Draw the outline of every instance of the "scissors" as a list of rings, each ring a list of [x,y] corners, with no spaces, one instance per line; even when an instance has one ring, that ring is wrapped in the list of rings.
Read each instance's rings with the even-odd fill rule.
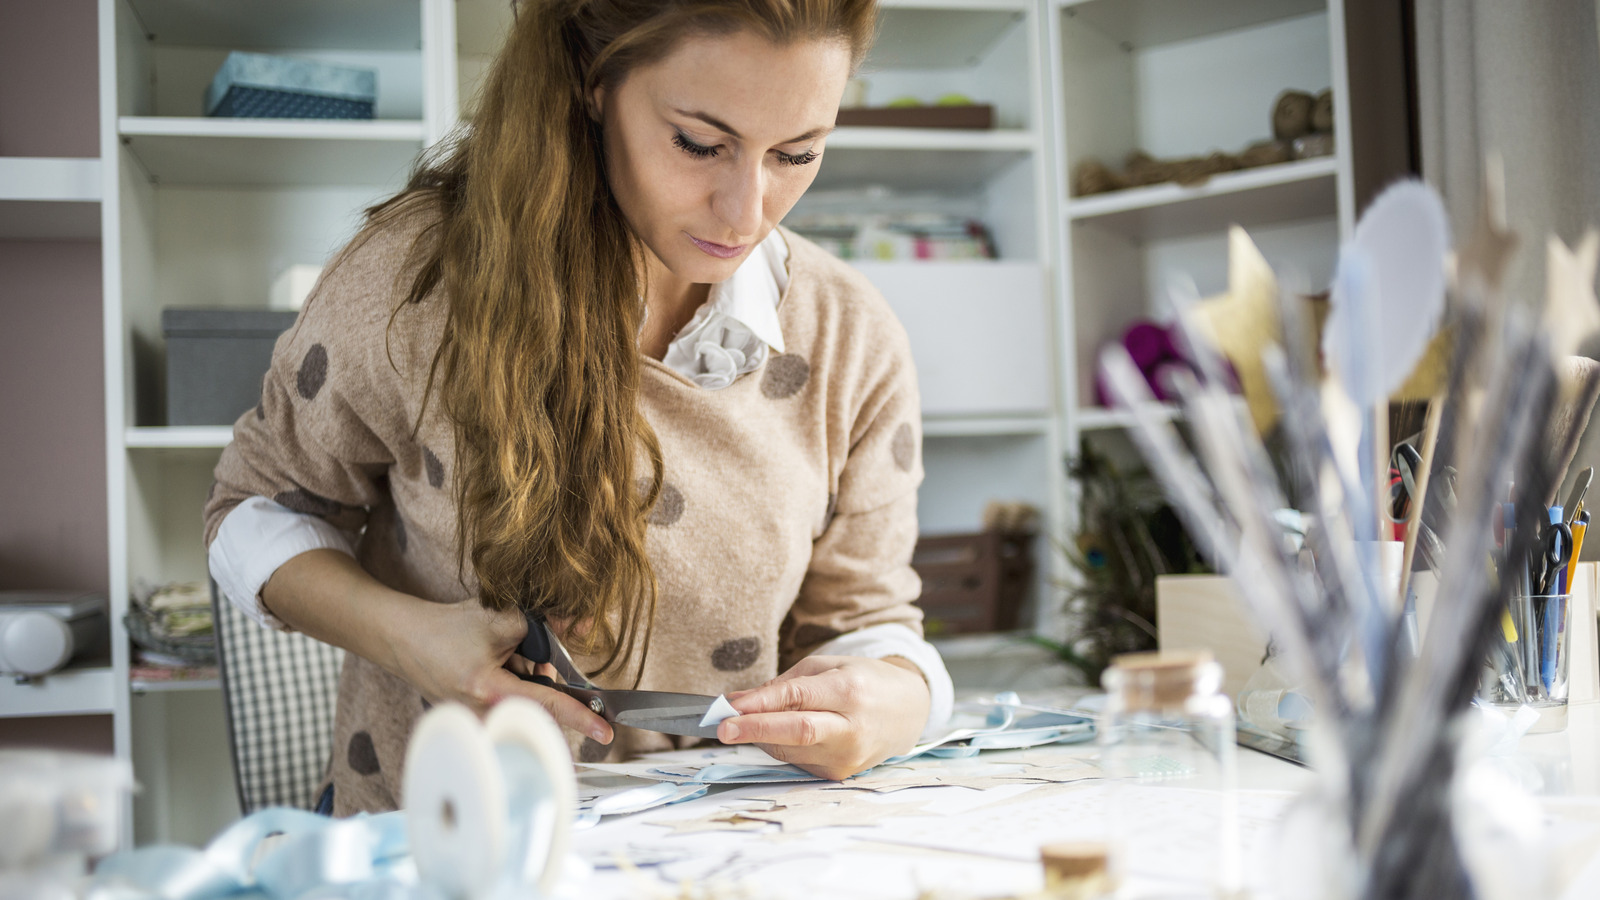
[[[593,712],[609,722],[661,733],[704,738],[716,738],[717,724],[701,726],[701,722],[716,698],[708,696],[683,693],[602,688],[594,684],[579,670],[543,618],[531,612],[526,614],[528,632],[518,650],[521,655],[532,662],[551,664],[563,678],[563,684],[544,676],[517,673],[520,678],[558,690],[581,701]]]
[[[1557,588],[1558,576],[1571,560],[1573,549],[1573,540],[1571,528],[1560,520],[1560,513],[1554,513],[1552,517],[1556,520],[1546,526],[1540,531],[1538,547],[1539,551],[1533,566],[1534,582],[1540,595],[1546,595]]]

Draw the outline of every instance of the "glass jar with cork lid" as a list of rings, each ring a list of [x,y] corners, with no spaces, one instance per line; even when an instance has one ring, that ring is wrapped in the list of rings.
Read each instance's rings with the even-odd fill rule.
[[[1117,656],[1101,679],[1109,695],[1100,731],[1102,765],[1108,780],[1107,804],[1111,875],[1119,898],[1148,897],[1244,898],[1237,802],[1234,704],[1221,692],[1222,668],[1207,651],[1168,651]]]

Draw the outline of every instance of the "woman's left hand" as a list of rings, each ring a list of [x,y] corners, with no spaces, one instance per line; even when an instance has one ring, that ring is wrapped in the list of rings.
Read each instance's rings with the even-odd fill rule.
[[[752,743],[776,758],[824,778],[840,781],[912,748],[925,726],[930,704],[929,688],[919,669],[899,657],[880,659],[833,656],[809,656],[761,687],[726,695],[740,715],[722,721],[717,738],[728,744]]]

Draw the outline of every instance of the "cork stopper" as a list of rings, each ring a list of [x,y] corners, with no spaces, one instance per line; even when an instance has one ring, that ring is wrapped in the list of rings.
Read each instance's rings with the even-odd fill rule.
[[[1108,845],[1102,842],[1063,842],[1043,845],[1040,849],[1041,859],[1044,870],[1046,892],[1053,898],[1069,898],[1080,900],[1105,896],[1110,893],[1111,883],[1108,866]]]
[[[1102,679],[1108,691],[1120,697],[1123,707],[1130,710],[1157,710],[1181,705],[1190,695],[1215,693],[1220,687],[1222,672],[1209,650],[1169,650],[1117,655]]]

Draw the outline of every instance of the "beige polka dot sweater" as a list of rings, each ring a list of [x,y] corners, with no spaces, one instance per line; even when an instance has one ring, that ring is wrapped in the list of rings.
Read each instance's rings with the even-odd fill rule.
[[[916,536],[915,493],[921,479],[919,397],[907,338],[885,302],[863,276],[803,238],[784,231],[790,249],[789,280],[778,310],[787,351],[722,390],[706,391],[655,360],[644,359],[640,401],[661,442],[665,462],[663,495],[650,515],[649,548],[660,587],[660,603],[641,688],[713,694],[756,686],[839,634],[876,624],[901,623],[920,631],[919,582],[909,563]],[[393,588],[438,602],[458,602],[473,596],[472,577],[457,577],[451,429],[434,401],[414,434],[428,369],[442,330],[446,305],[438,295],[405,307],[389,324],[408,279],[402,273],[414,231],[399,227],[377,235],[327,272],[293,327],[278,341],[259,407],[241,417],[215,471],[217,485],[204,510],[208,546],[230,509],[258,494],[349,531],[364,569]],[[408,735],[427,704],[415,689],[365,660],[349,655],[341,676],[331,768],[336,814],[393,809],[400,805],[401,772]],[[589,761],[671,746],[666,736],[620,728],[611,750],[572,735],[576,756]],[[609,686],[628,686],[630,670],[608,679]]]

